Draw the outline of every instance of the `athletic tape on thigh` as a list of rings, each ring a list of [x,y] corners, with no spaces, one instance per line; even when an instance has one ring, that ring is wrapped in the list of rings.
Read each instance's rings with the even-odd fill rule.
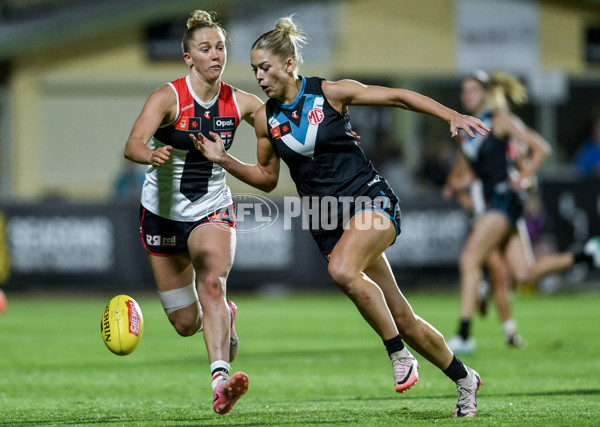
[[[160,300],[167,315],[169,315],[178,310],[189,306],[199,301],[195,286],[195,282],[181,288],[163,292],[159,291]]]

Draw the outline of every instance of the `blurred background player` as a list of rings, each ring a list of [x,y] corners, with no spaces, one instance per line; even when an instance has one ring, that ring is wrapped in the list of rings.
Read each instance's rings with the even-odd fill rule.
[[[485,316],[487,312],[487,300],[490,292],[492,293],[507,344],[512,346],[519,347],[524,343],[517,330],[517,323],[512,314],[511,301],[511,290],[512,278],[503,253],[499,248],[494,248],[486,259],[477,294],[477,300],[481,314]],[[443,194],[446,199],[454,199],[470,214],[472,223],[476,220],[477,216],[483,212],[481,205],[476,212],[471,193],[480,191],[481,181],[474,179],[462,161],[457,161],[448,177],[447,183],[443,189]],[[468,353],[470,350],[460,347],[461,342],[456,343],[456,336],[447,341],[450,348],[460,353]],[[470,345],[474,348],[474,343],[471,338]]]
[[[235,222],[231,195],[225,181],[225,170],[207,160],[195,148],[188,135],[191,131],[216,132],[222,135],[227,148],[231,146],[236,128],[243,119],[253,126],[255,112],[262,103],[257,97],[239,90],[221,81],[227,58],[225,31],[212,14],[197,10],[190,15],[182,42],[183,58],[190,70],[189,75],[162,86],[151,94],[133,126],[125,148],[125,157],[134,162],[148,165],[142,192],[140,213],[142,240],[148,254],[163,307],[175,329],[181,336],[191,336],[202,329],[209,359],[214,393],[213,409],[220,414],[229,412],[237,400],[248,389],[248,376],[241,371],[229,377],[230,365],[237,353],[238,341],[234,326],[236,305],[226,299],[226,281],[233,262],[236,242]]]
[[[364,318],[382,339],[392,362],[396,391],[404,392],[418,381],[418,363],[404,345],[403,340],[439,368],[457,384],[458,396],[455,417],[474,417],[477,411],[476,394],[481,382],[479,374],[464,365],[448,348],[441,334],[414,313],[398,287],[383,251],[395,241],[400,229],[399,201],[385,179],[376,172],[351,133],[348,111],[349,105],[369,105],[392,106],[433,115],[449,123],[453,137],[460,128],[474,137],[474,131],[484,134],[487,128],[477,119],[459,114],[428,98],[414,92],[377,86],[366,86],[351,80],[332,82],[316,77],[307,78],[297,75],[301,59],[299,48],[306,38],[289,18],[281,18],[272,30],[262,35],[253,45],[251,52],[251,64],[259,85],[270,98],[265,106],[257,110],[255,128],[258,141],[257,153],[258,163],[254,165],[243,163],[226,153],[218,133],[209,133],[214,142],[201,133],[193,140],[200,151],[239,179],[264,191],[270,191],[277,186],[281,157],[286,162],[301,197],[312,200],[329,196],[353,199],[348,211],[334,209],[325,220],[327,224],[335,223],[338,227],[329,231],[320,226],[310,230],[321,252],[329,261],[328,271],[334,282],[354,303]],[[364,203],[357,202],[358,197],[369,199]],[[343,220],[347,211],[349,220]]]
[[[510,112],[509,100],[517,106],[527,100],[526,88],[513,76],[497,70],[491,77],[482,71],[478,71],[462,81],[461,100],[466,112],[478,117],[492,130],[486,137],[461,135],[458,139],[457,166],[463,172],[449,179],[454,191],[467,188],[476,178],[481,182],[480,190],[470,192],[475,220],[460,258],[461,297],[460,318],[458,333],[447,342],[450,348],[457,353],[469,353],[475,350],[475,342],[470,336],[471,321],[476,303],[478,287],[482,280],[481,271],[490,255],[497,270],[491,275],[499,276],[497,286],[506,286],[508,274],[497,274],[503,269],[501,259],[505,259],[514,280],[521,283],[537,282],[543,276],[569,268],[579,261],[600,268],[600,238],[591,238],[582,251],[547,255],[534,260],[528,239],[523,241],[526,230],[519,232],[519,223],[522,229],[523,206],[527,192],[534,183],[537,170],[550,152],[549,145],[540,135],[524,125],[520,119]],[[509,140],[517,141],[520,149],[527,153],[526,157],[511,155]],[[516,325],[514,321],[505,324],[506,334],[516,333]],[[501,258],[494,254],[500,249]]]

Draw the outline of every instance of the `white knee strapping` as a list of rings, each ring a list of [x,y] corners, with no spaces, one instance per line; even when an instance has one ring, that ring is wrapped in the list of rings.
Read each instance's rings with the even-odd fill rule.
[[[167,316],[178,310],[199,302],[197,293],[195,283],[191,283],[191,284],[181,288],[162,292],[158,292],[164,309]]]

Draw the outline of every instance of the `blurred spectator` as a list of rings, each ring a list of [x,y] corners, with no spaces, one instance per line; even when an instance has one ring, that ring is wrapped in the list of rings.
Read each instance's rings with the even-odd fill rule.
[[[589,177],[597,179],[600,179],[600,109],[598,109],[593,116],[591,127],[591,134],[589,138],[583,141],[575,156],[575,164],[577,173],[579,177]]]
[[[116,200],[128,201],[139,200],[141,195],[141,191],[144,180],[144,168],[139,165],[132,162],[126,161],[114,181],[113,196]]]

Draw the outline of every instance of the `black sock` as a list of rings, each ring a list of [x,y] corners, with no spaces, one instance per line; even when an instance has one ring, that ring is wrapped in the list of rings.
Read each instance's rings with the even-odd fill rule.
[[[593,266],[594,261],[593,257],[587,254],[586,254],[581,250],[578,251],[574,253],[573,252],[574,260],[574,264],[582,263],[582,262],[587,264],[589,267]]]
[[[461,319],[459,326],[459,331],[458,333],[461,337],[464,340],[468,339],[470,334],[470,319]]]
[[[388,340],[383,340],[383,342],[387,350],[389,356],[390,355],[398,351],[400,351],[405,348],[404,344],[402,340],[401,335],[400,335]]]
[[[463,363],[454,355],[452,360],[449,366],[443,371],[451,380],[455,382],[461,379],[466,377],[468,374],[466,369]]]

